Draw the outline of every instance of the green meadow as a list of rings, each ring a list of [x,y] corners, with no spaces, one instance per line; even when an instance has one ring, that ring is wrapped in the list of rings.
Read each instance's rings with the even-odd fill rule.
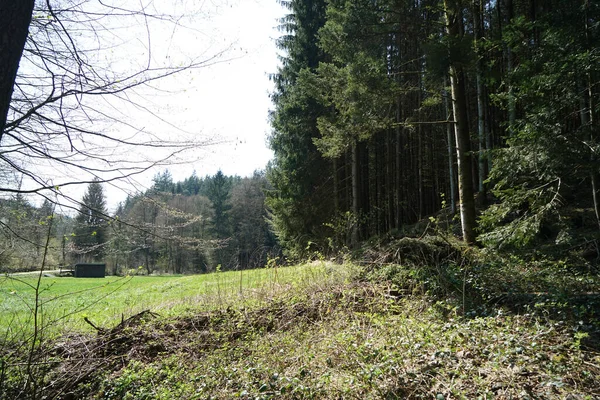
[[[37,306],[40,323],[47,335],[55,336],[60,334],[86,332],[94,329],[83,319],[86,318],[98,327],[110,328],[124,319],[143,311],[148,310],[164,316],[180,315],[189,312],[208,311],[230,307],[259,305],[278,293],[294,287],[300,287],[330,280],[342,280],[349,273],[346,268],[324,263],[311,263],[297,266],[238,271],[218,272],[201,275],[173,276],[135,276],[96,278],[42,277],[39,285]],[[34,274],[22,276],[6,276],[0,279],[0,335],[6,339],[30,333],[33,325],[38,277]]]
[[[477,308],[475,286],[457,296],[451,267],[444,270],[406,267],[393,264],[373,268],[317,262],[295,266],[189,276],[137,276],[96,279],[41,277],[38,304],[38,335],[32,341],[36,278],[22,276],[4,277],[0,282],[2,304],[0,314],[4,348],[0,346],[0,370],[7,378],[0,381],[0,398],[163,399],[478,399],[597,399],[600,392],[600,359],[594,327],[598,324],[594,297],[586,297],[586,303],[566,303],[540,297],[519,308],[514,299],[488,308]],[[478,279],[498,279],[495,270],[477,273]],[[506,266],[500,271],[506,283],[517,273]],[[34,379],[35,389],[26,388],[27,379]],[[85,319],[99,327],[97,332]]]

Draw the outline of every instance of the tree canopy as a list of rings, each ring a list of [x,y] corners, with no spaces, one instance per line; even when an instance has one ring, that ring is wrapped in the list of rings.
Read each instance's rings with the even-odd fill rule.
[[[276,157],[268,173],[275,189],[269,200],[276,232],[290,253],[299,253],[316,243],[321,250],[337,246],[354,246],[362,239],[397,231],[449,206],[459,205],[462,236],[466,242],[518,246],[530,244],[542,235],[556,235],[567,226],[560,210],[574,206],[593,211],[600,222],[597,150],[599,6],[586,0],[578,2],[480,1],[337,1],[319,2],[295,0],[284,3],[291,12],[282,22],[286,34],[280,43],[285,52],[276,79],[271,144]]]

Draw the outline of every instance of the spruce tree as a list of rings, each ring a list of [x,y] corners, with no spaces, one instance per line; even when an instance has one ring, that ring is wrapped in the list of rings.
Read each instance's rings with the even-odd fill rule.
[[[229,201],[231,188],[231,179],[225,176],[220,169],[210,180],[208,185],[207,196],[211,202],[214,210],[213,225],[213,231],[215,239],[224,239],[229,237],[231,229],[230,230],[229,212],[231,208],[231,205]]]
[[[541,237],[553,237],[566,228],[567,219],[561,216],[563,207],[577,205],[583,209],[598,211],[598,204],[596,176],[600,170],[597,160],[598,146],[597,134],[598,128],[596,116],[599,102],[598,88],[600,72],[600,56],[593,49],[599,49],[598,19],[600,8],[588,1],[575,8],[571,2],[559,1],[552,8],[539,5],[534,9],[516,8],[517,14],[504,29],[502,38],[510,47],[515,60],[519,60],[518,68],[508,72],[507,80],[511,82],[513,91],[510,95],[498,97],[511,112],[512,102],[517,106],[517,113],[510,125],[510,135],[507,140],[507,146],[498,150],[490,176],[495,185],[493,191],[499,201],[486,210],[481,218],[483,230],[479,240],[489,245],[518,247],[533,243]]]
[[[108,239],[106,201],[102,186],[98,180],[93,181],[95,182],[90,183],[82,200],[80,208],[76,220],[75,236],[74,240],[78,251],[83,257],[83,259],[90,261],[100,261],[104,255],[105,251],[105,246]]]
[[[274,160],[268,168],[268,178],[274,189],[268,194],[267,203],[272,213],[272,223],[275,231],[284,247],[288,249],[290,255],[301,255],[309,243],[323,239],[323,226],[331,216],[333,204],[330,185],[332,172],[331,163],[324,159],[313,142],[320,136],[317,126],[317,119],[325,112],[324,108],[313,96],[298,85],[298,77],[303,69],[314,71],[325,56],[318,46],[318,30],[324,25],[326,0],[294,0],[283,3],[291,12],[283,19],[281,28],[286,33],[278,41],[279,48],[285,52],[281,66],[273,78],[276,88],[272,98],[275,108],[271,114],[272,133],[270,139],[270,146],[274,153]]]

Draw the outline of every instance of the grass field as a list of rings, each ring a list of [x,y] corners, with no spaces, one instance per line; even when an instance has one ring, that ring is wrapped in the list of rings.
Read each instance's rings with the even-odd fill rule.
[[[96,325],[102,327],[111,327],[125,318],[145,310],[150,310],[165,316],[224,308],[230,306],[259,305],[277,293],[293,286],[305,285],[329,279],[345,279],[340,274],[347,274],[346,269],[323,263],[314,263],[291,267],[223,272],[201,275],[175,276],[138,276],[95,278],[42,277],[38,302],[44,328],[50,336],[73,332],[84,332],[94,329],[83,320],[85,316]],[[35,301],[35,287],[38,278],[34,275],[0,278],[0,336],[8,339],[28,333],[33,326],[33,313]]]
[[[313,263],[292,267],[191,276],[132,277],[99,279],[43,278],[41,298],[46,336],[30,351],[25,337],[16,337],[26,345],[0,347],[0,394],[0,398],[20,399],[59,398],[96,399],[318,399],[600,399],[600,324],[596,300],[588,291],[597,292],[596,279],[585,285],[584,302],[577,296],[510,300],[501,304],[497,300],[479,305],[468,299],[454,282],[451,268],[412,269],[396,264],[382,265],[372,268],[324,263]],[[33,277],[6,278],[0,282],[2,304],[0,318],[5,335],[30,330]],[[530,264],[518,274],[518,265],[504,264],[492,269],[473,269],[483,288],[498,287],[500,291],[518,275],[538,283],[537,274]],[[86,316],[102,329],[97,332],[82,320]],[[473,299],[482,299],[472,286],[467,293]],[[565,277],[552,280],[557,287],[564,286]]]

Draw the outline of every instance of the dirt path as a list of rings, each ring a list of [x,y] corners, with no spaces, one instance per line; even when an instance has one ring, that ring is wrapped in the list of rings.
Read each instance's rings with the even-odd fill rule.
[[[56,269],[54,270],[44,270],[43,273],[44,275],[59,276],[64,274],[70,271],[72,275],[72,270],[70,269]],[[12,276],[18,277],[17,276],[38,276],[40,271],[30,271],[28,272],[24,272],[10,273],[6,275],[13,277]]]

